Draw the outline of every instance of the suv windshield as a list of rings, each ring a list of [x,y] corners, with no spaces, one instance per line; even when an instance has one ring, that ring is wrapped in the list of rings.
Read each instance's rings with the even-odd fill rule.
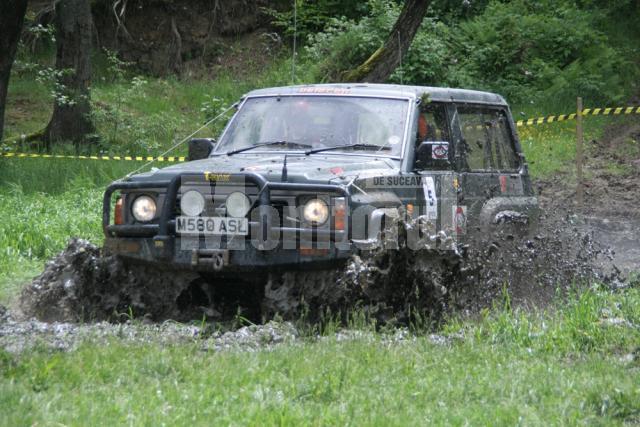
[[[288,96],[286,97],[269,97],[249,98],[238,112],[217,146],[216,152],[231,152],[257,146],[255,151],[268,150],[293,150],[308,151],[311,155],[316,149],[333,148],[327,152],[344,151],[364,153],[374,153],[390,156],[400,156],[409,103],[405,100],[355,97],[319,96]],[[267,144],[271,142],[281,142],[277,144]]]

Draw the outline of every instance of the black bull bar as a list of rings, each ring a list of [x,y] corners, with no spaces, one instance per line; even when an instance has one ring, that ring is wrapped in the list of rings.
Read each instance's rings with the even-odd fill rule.
[[[175,176],[170,180],[147,182],[134,182],[116,181],[108,186],[103,196],[103,216],[102,223],[105,236],[110,237],[120,232],[124,234],[136,236],[153,236],[156,242],[167,241],[172,238],[169,227],[175,207],[180,186],[184,180],[194,183],[210,184],[211,182],[230,183],[249,183],[258,186],[258,196],[249,210],[253,210],[257,205],[260,215],[260,234],[265,241],[272,235],[271,218],[271,190],[298,191],[313,193],[334,193],[347,199],[350,194],[346,186],[331,184],[297,183],[281,182],[271,182],[261,175],[256,173],[224,174],[210,173],[206,172],[197,174],[191,173],[182,173]],[[120,190],[135,190],[152,189],[167,188],[158,224],[111,225],[111,199],[114,192]]]

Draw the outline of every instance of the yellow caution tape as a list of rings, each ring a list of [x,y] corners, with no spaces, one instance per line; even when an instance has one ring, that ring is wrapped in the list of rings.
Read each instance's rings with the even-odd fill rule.
[[[640,114],[640,107],[634,106],[629,107],[593,108],[595,109],[587,108],[582,111],[582,116],[587,116],[591,115],[595,116],[600,115],[617,115]],[[524,120],[520,120],[516,122],[517,127],[540,125],[541,124],[566,121],[576,119],[578,113],[572,113],[570,114],[555,115],[544,117],[535,118]]]
[[[61,155],[43,154],[31,153],[9,152],[0,153],[0,157],[11,158],[44,158],[67,159],[96,160],[136,161],[146,161],[169,162],[182,162],[186,160],[186,157],[182,156],[155,157],[151,156],[121,156],[75,155]]]
[[[86,156],[82,155],[60,155],[29,153],[10,152],[0,153],[0,157],[11,158],[44,158],[67,159],[97,160],[137,161],[176,162],[184,162],[187,158],[183,156],[154,157],[152,156],[102,156],[90,155]],[[582,116],[613,115],[619,115],[640,114],[640,106],[632,106],[628,107],[587,108],[582,111]],[[577,112],[569,114],[555,115],[516,121],[516,127],[531,126],[571,120],[575,120],[577,116]]]

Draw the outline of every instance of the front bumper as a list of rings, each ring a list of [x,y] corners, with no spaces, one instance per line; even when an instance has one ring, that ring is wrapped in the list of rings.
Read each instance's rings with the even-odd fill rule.
[[[292,269],[297,268],[311,269],[335,266],[339,262],[346,260],[352,253],[351,248],[341,249],[334,246],[328,249],[315,249],[311,248],[293,249],[286,249],[278,248],[268,251],[260,250],[249,244],[243,250],[233,249],[210,249],[201,245],[190,249],[184,248],[179,238],[171,237],[167,240],[158,241],[152,238],[130,237],[106,237],[104,246],[105,254],[115,254],[134,261],[167,265],[183,270],[186,269],[204,272],[249,272],[257,270],[280,268]]]
[[[280,266],[310,265],[319,266],[346,259],[352,252],[346,231],[305,228],[292,229],[273,224],[271,216],[271,190],[328,194],[348,199],[349,193],[346,187],[338,185],[282,182],[270,182],[259,174],[249,173],[224,175],[225,183],[248,183],[258,188],[258,195],[252,207],[259,210],[259,220],[250,222],[250,236],[241,249],[207,245],[207,238],[184,238],[175,234],[175,206],[181,185],[211,184],[212,178],[219,179],[222,175],[182,173],[167,181],[141,182],[116,182],[110,185],[105,192],[103,202],[103,228],[105,235],[105,250],[110,253],[141,261],[169,264],[178,267],[204,271],[247,270]],[[158,223],[152,224],[135,224],[119,225],[111,224],[111,199],[114,192],[153,189],[166,189]],[[283,245],[282,238],[293,236],[306,242],[295,246]],[[343,230],[350,229],[347,222]]]

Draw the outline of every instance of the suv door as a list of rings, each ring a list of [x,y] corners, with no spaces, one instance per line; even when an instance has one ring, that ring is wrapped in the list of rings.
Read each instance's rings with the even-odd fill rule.
[[[441,150],[437,155],[434,150],[433,159],[442,156],[445,157],[431,163],[419,161],[415,152],[414,158],[413,172],[419,177],[421,185],[416,189],[415,198],[420,209],[420,213],[427,222],[428,235],[420,236],[427,239],[442,230],[449,236],[454,237],[451,212],[457,202],[456,197],[455,183],[457,183],[457,174],[454,169],[454,150],[450,123],[454,108],[451,104],[435,102],[420,106],[417,127],[414,151],[424,142],[444,142],[448,144],[439,146]],[[443,151],[448,145],[448,152]],[[440,243],[447,243],[440,240]]]
[[[508,109],[503,106],[475,105],[465,104],[456,106],[456,116],[454,122],[455,144],[457,151],[456,159],[460,172],[460,179],[458,215],[463,215],[467,230],[458,230],[459,234],[477,231],[481,232],[500,221],[500,212],[520,212],[527,216],[533,204],[537,207],[537,202],[526,194],[523,178],[527,171],[523,166]],[[523,215],[520,220],[527,220]]]

